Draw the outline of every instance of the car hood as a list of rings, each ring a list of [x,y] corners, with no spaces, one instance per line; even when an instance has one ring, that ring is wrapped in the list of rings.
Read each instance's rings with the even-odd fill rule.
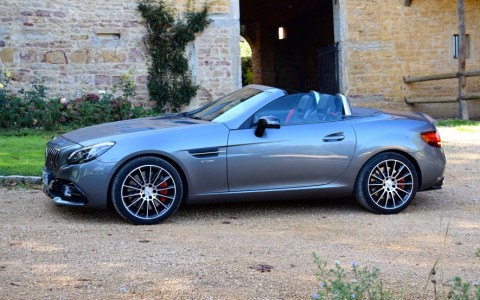
[[[157,116],[155,117],[149,117],[102,124],[79,129],[63,134],[63,137],[73,142],[81,144],[86,141],[96,140],[105,138],[106,139],[115,139],[114,136],[137,134],[141,132],[144,132],[156,130],[170,129],[188,126],[194,126],[211,122],[201,120],[197,120],[180,116]]]

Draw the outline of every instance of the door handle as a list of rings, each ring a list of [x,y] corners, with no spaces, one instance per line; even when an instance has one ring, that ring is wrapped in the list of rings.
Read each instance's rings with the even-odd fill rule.
[[[336,133],[325,136],[323,139],[324,142],[334,142],[341,141],[345,139],[345,136],[343,132],[339,132],[341,133]]]

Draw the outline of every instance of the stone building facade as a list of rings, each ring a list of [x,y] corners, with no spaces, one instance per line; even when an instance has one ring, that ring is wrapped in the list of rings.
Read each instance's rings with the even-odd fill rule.
[[[132,69],[136,85],[137,102],[148,105],[147,76],[148,57],[144,48],[143,39],[146,33],[146,27],[137,7],[136,0],[84,1],[50,0],[5,0],[0,3],[0,58],[2,66],[11,72],[16,88],[22,86],[39,76],[43,78],[52,96],[74,98],[86,92],[97,92],[101,90],[108,90],[118,77]],[[194,76],[202,88],[190,105],[197,106],[202,102],[224,94],[240,87],[239,21],[238,0],[221,0],[211,4],[210,15],[212,22],[187,50]],[[169,3],[175,6],[179,14],[185,9],[187,0],[177,0]],[[203,3],[196,3],[200,8]]]
[[[438,117],[454,117],[458,116],[456,103],[409,105],[405,104],[405,98],[456,96],[459,82],[455,79],[409,84],[403,82],[403,76],[421,76],[458,71],[458,59],[454,58],[453,36],[458,33],[457,1],[447,0],[333,0],[319,1],[311,0],[291,1],[281,0],[259,3],[252,0],[240,0],[240,18],[247,41],[252,45],[254,72],[255,81],[270,85],[279,85],[296,90],[318,89],[323,84],[317,80],[326,72],[332,72],[328,61],[324,69],[316,50],[338,43],[338,53],[339,91],[349,96],[354,105],[406,110],[420,110]],[[467,61],[467,70],[480,70],[480,2],[476,0],[465,0],[466,29],[469,36],[469,57]],[[467,82],[467,93],[480,93],[480,77],[468,77]],[[468,105],[471,117],[480,118],[480,101],[470,101]],[[287,31],[286,40],[278,40],[276,30],[281,27]],[[248,12],[254,9],[263,10],[263,18]]]
[[[410,107],[404,103],[404,98],[447,96],[457,97],[458,91],[458,80],[454,79],[408,84],[403,83],[403,76],[421,76],[453,72],[458,71],[458,59],[454,58],[454,47],[453,38],[458,32],[457,1],[445,0],[424,1],[412,0],[410,6],[405,6],[403,0],[385,0],[371,1],[351,0],[340,3],[340,13],[342,29],[338,38],[343,44],[342,60],[343,64],[342,89],[348,93],[356,104],[368,106],[376,106],[380,103],[387,108],[415,109],[429,113],[437,117],[454,117],[458,115],[457,103],[425,104]],[[470,40],[468,49],[467,70],[480,70],[480,2],[476,0],[465,0],[466,32]],[[466,90],[470,93],[480,93],[480,77],[468,77]],[[469,101],[469,110],[472,117],[480,118],[480,101]]]
[[[456,103],[426,104],[410,106],[404,102],[404,97],[456,96],[458,86],[455,79],[409,84],[403,83],[403,76],[429,75],[457,71],[458,60],[454,58],[453,36],[458,33],[456,1],[448,0],[261,0],[211,0],[210,17],[212,22],[187,50],[193,75],[202,87],[190,106],[195,107],[206,101],[233,91],[241,86],[239,36],[244,35],[252,48],[255,82],[297,90],[318,89],[321,72],[318,49],[338,43],[338,72],[339,90],[349,96],[354,105],[424,111],[438,117],[455,117],[457,113]],[[148,104],[147,79],[147,58],[141,41],[146,32],[145,25],[136,7],[136,0],[84,1],[50,0],[5,0],[0,3],[0,63],[11,72],[15,80],[14,84],[19,87],[39,75],[44,78],[53,96],[72,98],[82,93],[108,89],[121,74],[134,70],[138,102]],[[480,70],[480,2],[476,0],[465,0],[465,15],[469,46],[468,70]],[[480,93],[480,77],[468,77],[467,90],[471,93]],[[480,101],[469,101],[470,116],[480,118]],[[185,9],[186,0],[170,0],[180,13]],[[280,26],[287,31],[287,39],[277,39]],[[196,1],[196,5],[202,6],[204,1]]]

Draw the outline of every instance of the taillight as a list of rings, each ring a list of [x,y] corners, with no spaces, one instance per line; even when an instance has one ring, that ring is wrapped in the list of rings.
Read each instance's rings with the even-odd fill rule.
[[[421,133],[421,136],[424,141],[431,146],[436,147],[442,147],[441,139],[440,135],[438,131],[428,131],[430,132],[425,132]]]

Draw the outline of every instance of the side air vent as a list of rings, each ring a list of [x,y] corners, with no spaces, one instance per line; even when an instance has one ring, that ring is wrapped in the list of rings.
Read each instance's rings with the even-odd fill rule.
[[[222,151],[218,148],[204,148],[200,149],[190,150],[189,153],[193,156],[197,158],[201,158],[218,157],[220,153],[225,153],[225,151]]]

